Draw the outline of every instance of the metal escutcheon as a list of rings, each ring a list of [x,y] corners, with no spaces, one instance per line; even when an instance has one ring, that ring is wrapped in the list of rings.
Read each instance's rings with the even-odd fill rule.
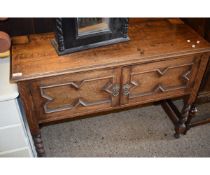
[[[123,84],[123,94],[124,96],[128,96],[130,92],[129,93],[130,85],[129,84],[125,84],[124,86]]]
[[[118,84],[114,84],[116,85],[113,85],[112,92],[113,97],[114,96],[118,96],[119,95],[120,87]]]

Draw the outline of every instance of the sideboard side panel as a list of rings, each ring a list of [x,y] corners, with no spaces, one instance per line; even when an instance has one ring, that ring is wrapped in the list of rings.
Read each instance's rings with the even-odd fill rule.
[[[28,82],[27,81],[25,82],[18,82],[18,88],[20,95],[21,101],[24,107],[28,122],[32,135],[34,134],[38,134],[39,132],[39,125],[36,117],[37,117],[35,112],[34,110],[34,106],[32,96],[30,92],[30,90]]]

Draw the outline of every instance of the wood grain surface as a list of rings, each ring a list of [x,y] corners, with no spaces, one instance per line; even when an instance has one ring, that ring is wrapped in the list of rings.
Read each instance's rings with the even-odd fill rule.
[[[51,41],[54,37],[53,33],[34,35],[30,35],[27,42],[18,42],[18,38],[16,38],[16,44],[12,46],[11,71],[11,80],[17,82],[21,97],[39,157],[44,155],[44,149],[39,127],[41,123],[54,122],[60,120],[74,118],[92,114],[126,108],[157,101],[170,99],[181,97],[185,98],[183,108],[177,120],[173,121],[175,125],[175,137],[180,137],[180,134],[184,134],[186,130],[186,122],[189,117],[191,107],[195,101],[200,84],[205,71],[210,53],[210,44],[188,26],[179,20],[174,19],[172,20],[163,19],[161,20],[149,21],[134,23],[129,26],[129,36],[131,40],[127,42],[88,50],[70,54],[63,56],[58,56],[55,50],[51,44]],[[170,105],[165,105],[165,109]]]
[[[13,45],[12,52],[12,60],[11,81],[20,81],[56,75],[60,74],[71,73],[80,71],[104,68],[111,66],[121,66],[131,64],[149,62],[162,59],[168,59],[175,56],[206,52],[210,50],[210,45],[199,35],[189,27],[182,23],[175,24],[163,19],[164,20],[134,24],[129,26],[129,36],[131,40],[127,42],[84,51],[63,56],[58,56],[51,44],[51,40],[55,37],[53,33],[36,35],[30,35],[29,38],[30,43],[28,44]],[[198,40],[200,44],[196,44]],[[190,42],[186,41],[190,40]]]

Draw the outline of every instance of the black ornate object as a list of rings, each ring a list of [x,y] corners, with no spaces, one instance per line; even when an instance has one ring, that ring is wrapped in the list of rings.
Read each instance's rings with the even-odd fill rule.
[[[55,33],[55,40],[52,42],[58,54],[61,55],[78,51],[97,47],[127,41],[129,40],[128,33],[128,18],[56,18]]]
[[[57,49],[61,52],[65,50],[64,38],[63,33],[62,21],[62,18],[57,18],[56,21],[56,33],[55,31],[56,36],[56,40],[59,48]]]

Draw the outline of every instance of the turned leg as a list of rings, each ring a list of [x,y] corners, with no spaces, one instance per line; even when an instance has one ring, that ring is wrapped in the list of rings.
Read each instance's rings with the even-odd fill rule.
[[[209,57],[209,55],[208,54],[204,54],[202,55],[201,56],[200,61],[197,59],[200,63],[199,64],[198,70],[193,84],[191,84],[192,85],[192,89],[188,97],[184,98],[184,106],[181,115],[177,124],[175,128],[176,134],[175,132],[175,136],[176,138],[180,137],[180,134],[185,134],[186,132],[186,131],[190,125],[191,118],[192,118],[192,114],[195,114],[196,112],[195,107],[192,107],[192,111],[191,108],[192,104],[193,104],[197,101],[196,100],[200,85],[201,85],[202,78],[205,72],[207,63],[208,63]],[[190,82],[189,81],[189,86],[190,86]],[[191,116],[189,116],[190,114]],[[187,124],[187,128],[186,126]],[[191,113],[190,111],[191,110]]]
[[[37,156],[41,157],[45,156],[45,153],[43,143],[41,137],[39,125],[37,115],[38,117],[38,115],[34,109],[33,99],[31,95],[30,91],[28,87],[30,87],[30,85],[26,82],[18,82],[18,88],[20,95],[21,101],[23,105],[26,115],[26,116],[31,133],[31,134],[33,138],[35,147],[37,152]]]
[[[43,143],[40,132],[39,134],[37,134],[33,135],[34,144],[37,152],[37,156],[40,157],[44,157],[45,156],[45,152]]]
[[[184,106],[182,110],[181,115],[175,127],[175,135],[174,133],[175,138],[179,138],[180,136],[180,134],[184,134],[184,133],[186,130],[186,121],[188,120],[189,114],[191,107],[191,105],[186,103],[185,105],[184,103]]]
[[[185,135],[187,132],[190,128],[190,124],[193,117],[195,116],[198,111],[195,105],[195,103],[194,103],[191,108],[189,112],[189,116],[186,122],[186,129],[184,133]]]

